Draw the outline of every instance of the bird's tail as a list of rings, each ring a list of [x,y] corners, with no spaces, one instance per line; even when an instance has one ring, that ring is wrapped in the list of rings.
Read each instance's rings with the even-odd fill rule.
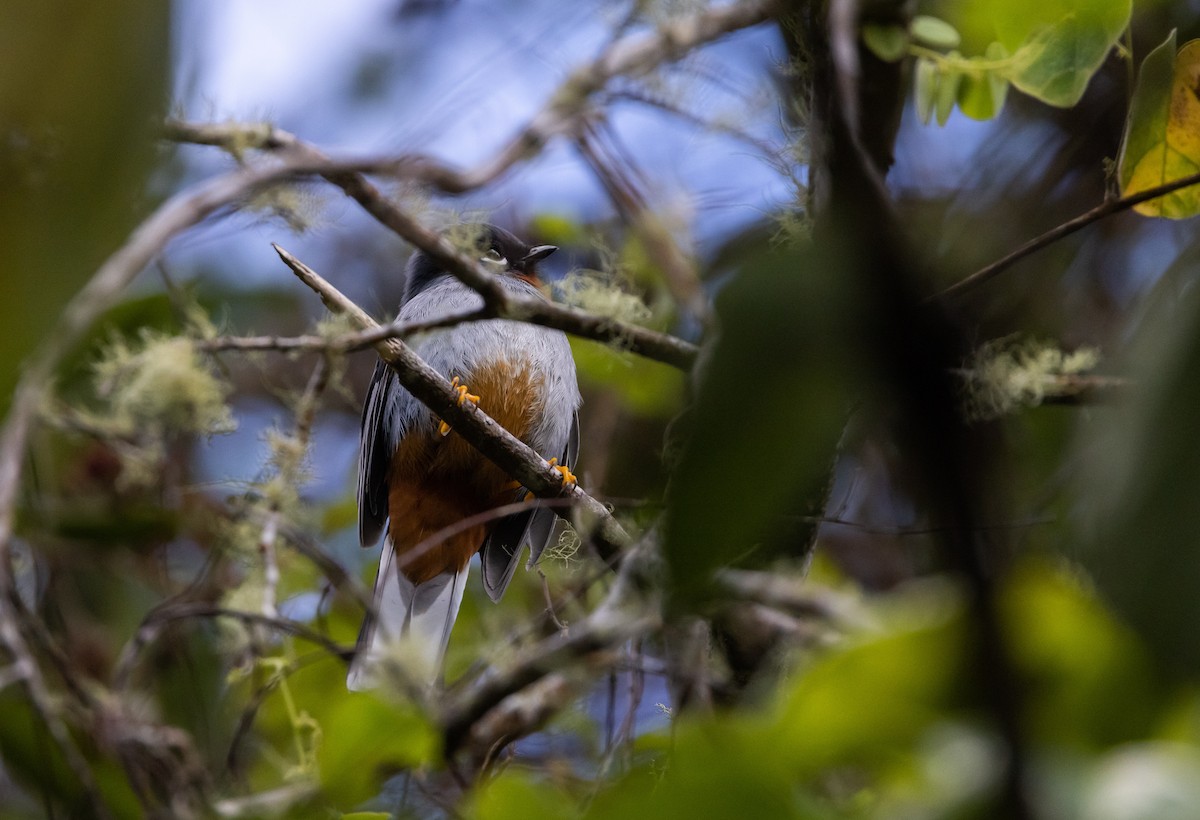
[[[370,688],[375,684],[374,668],[380,659],[391,655],[411,661],[421,671],[415,676],[431,683],[437,679],[441,664],[462,600],[469,571],[469,563],[460,570],[442,573],[423,583],[415,584],[400,570],[392,544],[389,538],[385,542],[374,590],[375,617],[368,613],[360,631],[356,653],[347,677],[347,687],[355,692]]]

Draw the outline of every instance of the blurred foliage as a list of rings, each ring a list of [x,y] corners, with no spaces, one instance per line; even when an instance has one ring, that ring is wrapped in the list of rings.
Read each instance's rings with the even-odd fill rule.
[[[0,244],[5,250],[7,275],[0,277],[0,322],[7,330],[0,337],[0,395],[6,408],[19,363],[48,332],[58,312],[98,265],[121,243],[148,209],[150,175],[163,170],[155,140],[159,121],[166,108],[168,65],[168,7],[153,0],[117,0],[102,6],[77,0],[47,3],[6,2],[0,10],[0,191]]]
[[[672,483],[664,552],[671,574],[673,592],[685,599],[701,594],[716,568],[737,558],[761,565],[778,557],[781,549],[800,559],[806,554],[811,528],[803,520],[820,512],[833,458],[862,366],[851,331],[855,309],[850,280],[836,258],[808,249],[764,254],[745,260],[741,273],[718,295],[716,309],[720,332],[695,403],[685,421],[691,433]],[[731,495],[738,497],[736,505],[726,502]]]
[[[217,333],[334,333],[299,288],[251,289],[238,261],[208,261],[171,270],[161,293],[156,280],[108,313],[58,370],[54,402],[43,409],[25,467],[15,559],[23,633],[96,791],[90,792],[30,704],[19,664],[0,658],[0,816],[971,818],[1000,816],[1007,768],[1019,762],[1035,816],[1079,819],[1185,818],[1200,804],[1200,428],[1189,412],[1200,383],[1199,243],[1191,227],[1126,214],[1052,247],[952,308],[976,348],[962,365],[963,406],[1003,452],[987,506],[997,517],[979,522],[988,611],[937,546],[944,529],[917,501],[913,466],[877,422],[883,388],[865,332],[855,248],[795,239],[796,213],[769,215],[709,248],[713,317],[688,316],[672,296],[642,239],[599,218],[545,211],[517,231],[562,246],[579,264],[554,286],[559,298],[608,317],[694,337],[709,332],[695,375],[634,357],[619,345],[571,340],[586,401],[581,415],[585,486],[611,504],[631,530],[661,534],[665,623],[560,672],[569,695],[528,737],[501,736],[445,761],[445,711],[520,655],[575,630],[615,589],[611,574],[572,530],[530,572],[519,572],[499,608],[474,583],[467,591],[446,662],[444,692],[397,686],[376,693],[348,693],[344,655],[354,645],[375,554],[358,550],[352,451],[373,354],[350,355],[330,368],[330,386],[310,395],[315,358],[310,354],[200,354],[193,342]],[[915,119],[900,130],[895,197],[934,288],[1100,201],[1126,112],[1122,87],[1135,60],[1119,46],[1131,17],[1129,0],[923,3],[909,26],[870,27],[863,41],[883,59],[913,68]],[[0,9],[0,237],[13,275],[0,278],[0,385],[104,257],[122,243],[157,194],[171,188],[175,157],[156,155],[151,133],[163,110],[168,15],[160,4],[10,4]],[[1136,4],[1125,43],[1162,43],[1139,63],[1118,177],[1126,193],[1193,170],[1193,42],[1178,50],[1170,27],[1195,24],[1171,4]],[[368,262],[339,272],[383,304],[395,302],[395,238],[326,221],[332,197],[293,202],[307,188],[269,191],[257,203],[274,231],[296,228],[296,214],[338,236],[339,253]],[[1060,378],[1099,374],[1123,378],[1117,401],[1083,407],[1046,406]],[[1015,726],[1007,726],[988,693],[994,660],[983,643],[979,612],[991,612],[1006,662]],[[369,53],[357,76],[362,105],[392,63]],[[626,24],[636,29],[690,4],[642,3]],[[1142,208],[1142,214],[1190,217],[1190,193]],[[736,592],[728,567],[777,586]]]
[[[910,55],[916,58],[914,96],[919,118],[927,123],[935,112],[940,126],[946,123],[956,104],[965,115],[978,119],[991,119],[1003,109],[1009,83],[1024,93],[1051,105],[1069,108],[1080,101],[1089,82],[1129,24],[1132,0],[1093,0],[1084,4],[1070,0],[988,0],[984,2],[959,3],[931,1],[921,4],[940,15],[915,15],[907,28],[892,24],[876,24],[864,27],[863,40],[882,60],[895,61]]]

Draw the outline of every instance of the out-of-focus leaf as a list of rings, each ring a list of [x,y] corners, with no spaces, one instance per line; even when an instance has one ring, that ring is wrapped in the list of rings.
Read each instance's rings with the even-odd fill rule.
[[[567,795],[548,784],[535,782],[522,772],[508,769],[486,783],[472,795],[463,813],[464,817],[480,820],[527,820],[531,818],[544,818],[548,820],[576,818],[579,813],[574,801]]]
[[[438,747],[438,735],[414,708],[395,706],[381,701],[370,693],[343,695],[321,723],[323,730],[320,754],[320,773],[323,790],[337,805],[352,806],[376,794],[384,780],[401,770],[414,767],[434,758]]]
[[[949,589],[917,588],[895,603],[885,632],[878,636],[862,636],[817,662],[800,677],[790,693],[785,694],[770,722],[781,731],[780,753],[788,756],[791,767],[814,776],[828,766],[881,760],[909,746],[924,729],[939,720],[964,666],[965,636],[960,604]]]
[[[997,9],[996,28],[999,41],[1013,54],[1015,66],[1009,78],[1018,89],[1048,104],[1061,107],[1071,107],[1081,99],[1090,79],[1103,62],[1128,24],[1132,8],[1131,0],[1090,0],[1081,3],[1074,0],[1002,0],[1003,9]]]
[[[929,123],[936,105],[939,74],[935,64],[927,59],[918,59],[914,73],[914,99],[918,117],[922,123]]]
[[[884,25],[873,23],[864,24],[862,33],[863,41],[870,50],[881,59],[887,62],[894,62],[906,56],[910,42],[909,33],[902,27],[898,25]]]
[[[938,125],[945,125],[949,118],[958,97],[959,89],[963,76],[960,72],[953,70],[942,71],[937,86],[937,91],[935,101],[935,109]],[[952,57],[959,56],[952,53]]]
[[[1076,579],[1044,562],[1029,562],[1010,576],[1001,599],[1001,610],[1012,657],[1029,684],[1025,687],[1026,718],[1031,735],[1056,743],[1108,744],[1130,739],[1149,729],[1154,692],[1147,675],[1149,669],[1144,649],[1127,629],[1114,621],[1097,599]]]
[[[652,768],[639,768],[597,797],[586,816],[595,820],[624,820],[636,817],[652,817],[664,820],[693,820],[704,817],[814,818],[822,815],[806,812],[797,792],[797,777],[788,767],[778,736],[760,718],[735,715],[701,719],[681,725],[675,732],[673,752],[660,773]]]
[[[146,208],[144,183],[156,162],[154,130],[161,117],[168,79],[169,6],[149,0],[117,0],[103,4],[71,0],[53,3],[0,3],[0,192],[0,247],[4,248],[7,273],[0,280],[0,410],[7,405],[19,360],[45,335],[68,298],[128,234]]]
[[[1003,108],[1009,84],[1002,71],[989,69],[976,74],[965,72],[958,90],[958,103],[961,111],[967,116],[977,120],[988,120],[998,115]],[[1006,59],[1008,55],[1002,44],[994,41],[988,47],[985,53],[984,61],[988,63],[998,63]]]
[[[757,550],[763,560],[780,548],[798,556],[808,544],[797,526],[820,509],[836,446],[847,413],[854,380],[862,372],[852,328],[854,309],[851,281],[837,257],[806,248],[769,252],[750,260],[719,296],[716,307],[722,333],[708,356],[697,400],[688,420],[691,434],[670,487],[665,551],[675,593],[685,600],[705,588],[714,570]]]
[[[820,785],[830,772],[849,770],[866,793],[899,761],[911,759],[923,734],[943,721],[961,675],[966,647],[960,601],[946,587],[924,586],[910,589],[881,610],[878,631],[852,636],[811,663],[761,711],[694,716],[678,720],[670,741],[659,746],[669,753],[619,781],[596,799],[589,818],[661,817],[688,820],[698,817],[741,817],[752,807],[753,817],[866,817],[852,809],[859,794],[831,800]],[[638,747],[646,750],[653,738],[643,738]]]
[[[84,809],[85,796],[63,759],[61,752],[16,686],[12,686],[0,694],[0,758],[6,773],[12,780],[26,788],[31,795],[51,797],[59,808],[66,806],[69,813],[78,817]]]
[[[347,494],[325,506],[321,516],[321,529],[324,534],[330,535],[355,525],[357,521],[357,498],[353,495]]]
[[[1070,107],[1080,100],[1093,74],[1098,70],[1128,24],[1132,9],[1132,0],[979,0],[970,3],[956,2],[930,3],[929,11],[948,22],[955,32],[963,32],[963,52],[967,54],[986,52],[981,62],[988,73],[1007,80],[1021,91],[1053,106]],[[970,101],[970,116],[981,118],[987,110],[999,112],[1003,99],[997,85],[983,85],[986,75],[967,72],[971,77],[961,93]]]
[[[641,415],[655,417],[669,417],[678,412],[684,394],[685,374],[676,368],[638,356],[620,352],[602,344],[572,337],[570,341],[580,380],[585,386],[591,385],[612,391],[618,395],[630,410]]]
[[[1200,756],[1194,747],[1163,743],[1146,743],[1121,747],[1104,757],[1093,773],[1079,815],[1090,820],[1189,820],[1196,816],[1196,809],[1200,802]]]
[[[1175,32],[1165,42],[1148,54],[1141,66],[1127,124],[1119,165],[1119,178],[1123,195],[1134,194],[1200,171],[1200,100],[1196,95],[1197,83],[1200,79],[1200,40],[1191,40],[1175,53]],[[1177,219],[1190,217],[1200,213],[1200,187],[1192,186],[1135,206],[1134,210],[1145,215]]]
[[[586,239],[583,227],[576,221],[564,215],[548,213],[539,213],[531,221],[531,226],[540,240],[561,245],[575,245],[582,244]]]
[[[1081,555],[1101,589],[1141,635],[1162,666],[1192,677],[1200,667],[1200,642],[1196,641],[1195,624],[1200,623],[1200,519],[1195,501],[1200,495],[1200,430],[1190,409],[1200,405],[1200,292],[1194,286],[1180,295],[1171,288],[1160,289],[1141,321],[1141,331],[1121,369],[1136,376],[1136,389],[1130,390],[1119,404],[1099,413],[1081,441],[1086,461],[1080,471],[1079,500],[1075,518],[1083,533]]]
[[[915,15],[912,20],[910,31],[913,39],[934,48],[945,49],[952,49],[958,47],[962,40],[961,36],[954,26],[942,19],[928,15]]]

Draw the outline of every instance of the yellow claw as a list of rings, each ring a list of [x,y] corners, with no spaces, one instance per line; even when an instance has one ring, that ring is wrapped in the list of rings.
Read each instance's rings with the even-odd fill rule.
[[[459,393],[457,402],[460,407],[464,402],[469,401],[474,404],[479,404],[480,396],[469,393],[468,388],[466,384],[460,384],[460,378],[456,376],[452,378],[451,386]]]
[[[480,400],[480,396],[469,393],[467,385],[460,382],[460,378],[456,376],[451,379],[451,386],[458,394],[457,404],[460,406],[468,401],[477,405]],[[439,420],[438,434],[443,437],[449,434],[451,428],[449,424],[443,420]]]
[[[569,468],[565,465],[559,465],[556,458],[550,458],[548,462],[553,469],[559,472],[562,482],[564,486],[573,486],[577,485],[577,478]]]

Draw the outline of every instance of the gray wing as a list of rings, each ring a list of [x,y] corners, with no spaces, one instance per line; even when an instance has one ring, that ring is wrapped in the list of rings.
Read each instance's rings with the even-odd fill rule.
[[[358,483],[359,537],[361,546],[373,546],[381,537],[388,515],[388,476],[392,458],[405,431],[403,426],[413,399],[400,385],[393,370],[382,360],[376,364],[362,413]]]
[[[558,516],[550,509],[534,506],[531,510],[511,515],[502,519],[485,542],[480,552],[484,588],[493,602],[498,601],[511,581],[516,569],[524,545],[529,544],[531,552],[530,565],[538,560],[553,535]],[[558,462],[573,469],[577,461],[579,446],[578,417],[576,413],[572,419],[567,442]]]

